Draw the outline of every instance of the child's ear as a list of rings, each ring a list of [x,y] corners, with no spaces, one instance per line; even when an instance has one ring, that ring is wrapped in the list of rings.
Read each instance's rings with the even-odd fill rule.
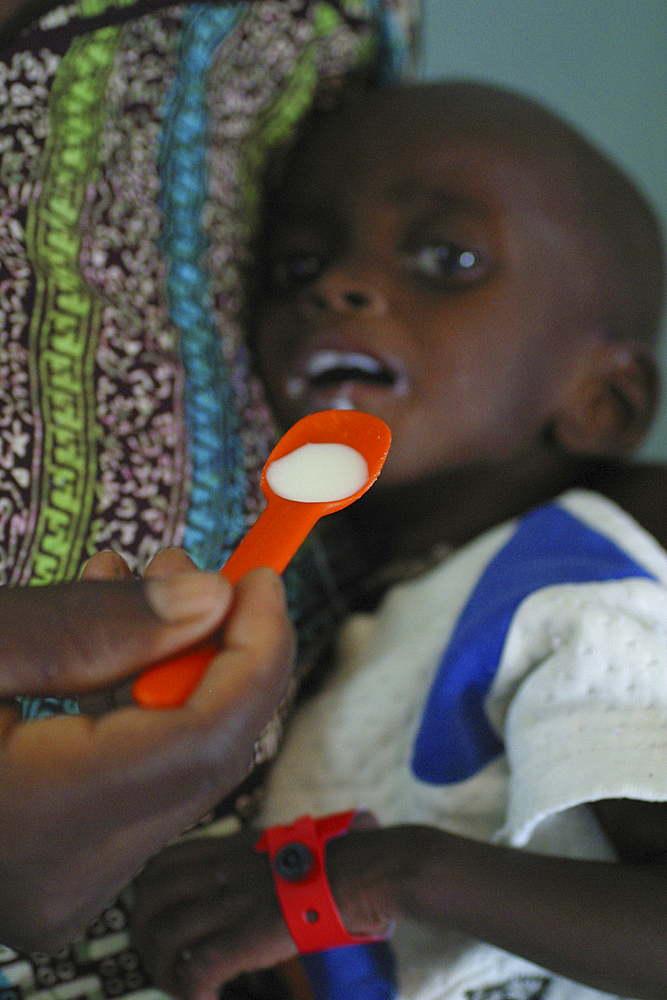
[[[630,452],[640,444],[652,422],[658,405],[660,379],[655,359],[647,348],[627,342],[597,341],[585,354],[569,385],[563,405],[552,427],[555,440],[562,449],[573,454],[618,457]]]

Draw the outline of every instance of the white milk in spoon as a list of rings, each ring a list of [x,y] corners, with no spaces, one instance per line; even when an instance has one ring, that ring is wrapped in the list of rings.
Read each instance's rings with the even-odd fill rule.
[[[273,492],[286,499],[301,502],[331,502],[347,498],[363,487],[368,480],[369,470],[365,459],[356,449],[340,443],[309,443],[270,463],[266,471],[266,479]]]

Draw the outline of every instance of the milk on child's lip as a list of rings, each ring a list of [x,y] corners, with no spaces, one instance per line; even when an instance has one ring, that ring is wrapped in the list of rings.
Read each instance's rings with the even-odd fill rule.
[[[266,480],[274,493],[286,499],[302,502],[332,502],[346,498],[354,494],[366,484],[369,473],[365,459],[355,448],[338,443],[309,443],[270,463],[266,471]]]

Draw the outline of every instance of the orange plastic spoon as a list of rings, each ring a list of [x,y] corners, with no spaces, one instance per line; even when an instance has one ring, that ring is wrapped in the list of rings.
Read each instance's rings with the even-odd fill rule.
[[[387,425],[377,417],[355,410],[325,410],[305,417],[288,430],[269,455],[261,476],[261,488],[267,500],[266,507],[246,536],[229,558],[220,572],[233,584],[254,567],[267,566],[281,574],[320,517],[350,505],[367,491],[380,474],[390,446],[391,434]],[[267,482],[266,473],[270,464],[304,445],[330,443],[348,445],[362,454],[368,467],[368,478],[362,487],[350,495],[334,501],[304,502],[286,499],[273,491]],[[141,706],[149,708],[170,708],[183,704],[192,692],[218,649],[210,644],[196,648],[175,659],[157,664],[138,678],[132,688],[133,699]]]

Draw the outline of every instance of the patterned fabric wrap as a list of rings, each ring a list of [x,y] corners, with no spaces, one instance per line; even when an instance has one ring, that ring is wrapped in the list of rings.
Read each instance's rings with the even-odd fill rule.
[[[200,567],[217,570],[262,509],[259,474],[276,434],[258,382],[250,372],[240,325],[241,290],[260,172],[270,149],[287,139],[319,87],[334,86],[352,69],[392,81],[409,69],[416,19],[414,0],[257,0],[248,3],[167,5],[164,0],[81,0],[53,10],[0,55],[0,586],[43,585],[76,578],[87,557],[103,548],[114,548],[137,572],[162,547],[182,544]],[[52,999],[152,993],[125,939],[125,912],[121,902],[102,916],[83,943],[54,960],[0,951],[0,1000],[13,1000],[36,993]],[[304,643],[326,625],[326,588],[306,545],[287,576],[292,612]],[[26,718],[78,710],[75,701],[30,700],[23,703]],[[277,726],[257,746],[258,762],[276,750]]]
[[[258,383],[250,374],[239,325],[240,291],[259,172],[270,147],[286,139],[318,87],[337,82],[348,69],[381,66],[394,75],[406,66],[410,19],[403,3],[259,0],[245,4],[166,7],[163,0],[109,3],[104,0],[83,0],[50,13],[0,61],[0,585],[43,584],[74,578],[90,554],[109,546],[139,571],[156,551],[170,544],[183,545],[201,568],[218,568],[261,510],[260,471],[275,434]],[[292,602],[298,619],[306,596],[319,592],[291,577]],[[57,706],[31,703],[25,711],[34,717]]]

